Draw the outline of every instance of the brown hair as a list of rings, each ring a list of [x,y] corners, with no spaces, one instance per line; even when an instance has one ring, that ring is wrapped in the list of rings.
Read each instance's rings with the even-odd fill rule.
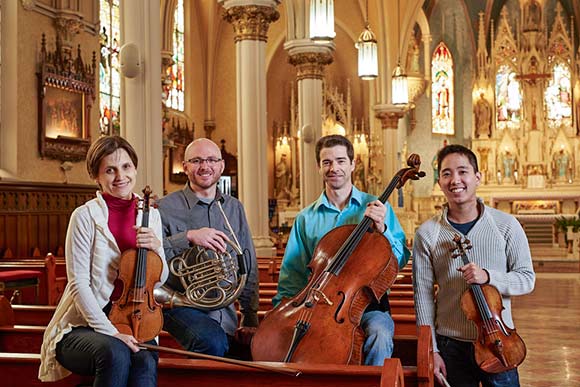
[[[86,162],[87,170],[91,178],[94,179],[98,176],[101,162],[103,158],[113,153],[118,149],[125,149],[136,169],[138,164],[138,157],[133,147],[128,143],[130,142],[119,136],[115,135],[113,136],[107,136],[101,137],[91,145],[87,153]]]
[[[337,146],[346,146],[347,154],[351,162],[354,160],[354,148],[351,142],[345,137],[341,135],[328,135],[323,137],[322,137],[317,141],[315,149],[317,163],[320,164],[320,151],[324,148],[331,148]]]

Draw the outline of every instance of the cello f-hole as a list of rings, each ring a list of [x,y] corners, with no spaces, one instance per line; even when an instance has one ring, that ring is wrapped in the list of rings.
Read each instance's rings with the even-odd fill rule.
[[[341,324],[345,322],[344,318],[339,318],[339,315],[346,298],[345,292],[341,291],[337,293],[340,297],[340,302],[338,303],[334,318],[335,321],[339,324]]]

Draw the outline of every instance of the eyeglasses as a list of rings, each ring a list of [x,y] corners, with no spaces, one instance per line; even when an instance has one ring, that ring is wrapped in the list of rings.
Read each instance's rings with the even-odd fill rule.
[[[187,162],[192,164],[196,166],[200,166],[201,165],[205,162],[210,166],[214,166],[219,162],[223,160],[220,158],[201,158],[198,157],[187,160]]]

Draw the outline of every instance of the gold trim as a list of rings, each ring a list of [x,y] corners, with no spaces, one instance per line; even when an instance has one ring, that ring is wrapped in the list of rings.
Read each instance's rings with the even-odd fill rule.
[[[268,29],[270,23],[277,21],[280,15],[278,11],[274,8],[265,6],[249,5],[247,6],[235,6],[226,10],[223,16],[224,20],[233,25],[235,35],[234,40],[236,43],[243,40],[257,40],[266,42]]]
[[[297,80],[308,79],[323,79],[324,75],[324,66],[333,63],[333,57],[331,53],[308,52],[291,55],[289,58],[289,63],[297,67]]]

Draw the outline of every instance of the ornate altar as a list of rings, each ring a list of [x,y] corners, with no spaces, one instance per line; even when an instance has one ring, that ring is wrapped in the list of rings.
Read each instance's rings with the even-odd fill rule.
[[[580,184],[580,161],[575,155],[580,152],[579,119],[580,96],[578,92],[580,67],[579,55],[574,52],[574,35],[572,21],[558,2],[552,22],[548,25],[546,14],[537,0],[528,0],[521,3],[520,16],[517,31],[510,25],[507,8],[502,9],[497,29],[492,24],[490,36],[486,36],[483,16],[480,12],[477,58],[477,77],[473,89],[474,125],[472,129],[472,149],[478,156],[482,173],[482,194],[497,197],[524,190],[536,192],[540,197],[549,198],[550,190],[546,193],[545,188],[556,188],[560,191],[578,191]],[[486,47],[491,47],[489,55]],[[489,46],[486,39],[492,41]]]

